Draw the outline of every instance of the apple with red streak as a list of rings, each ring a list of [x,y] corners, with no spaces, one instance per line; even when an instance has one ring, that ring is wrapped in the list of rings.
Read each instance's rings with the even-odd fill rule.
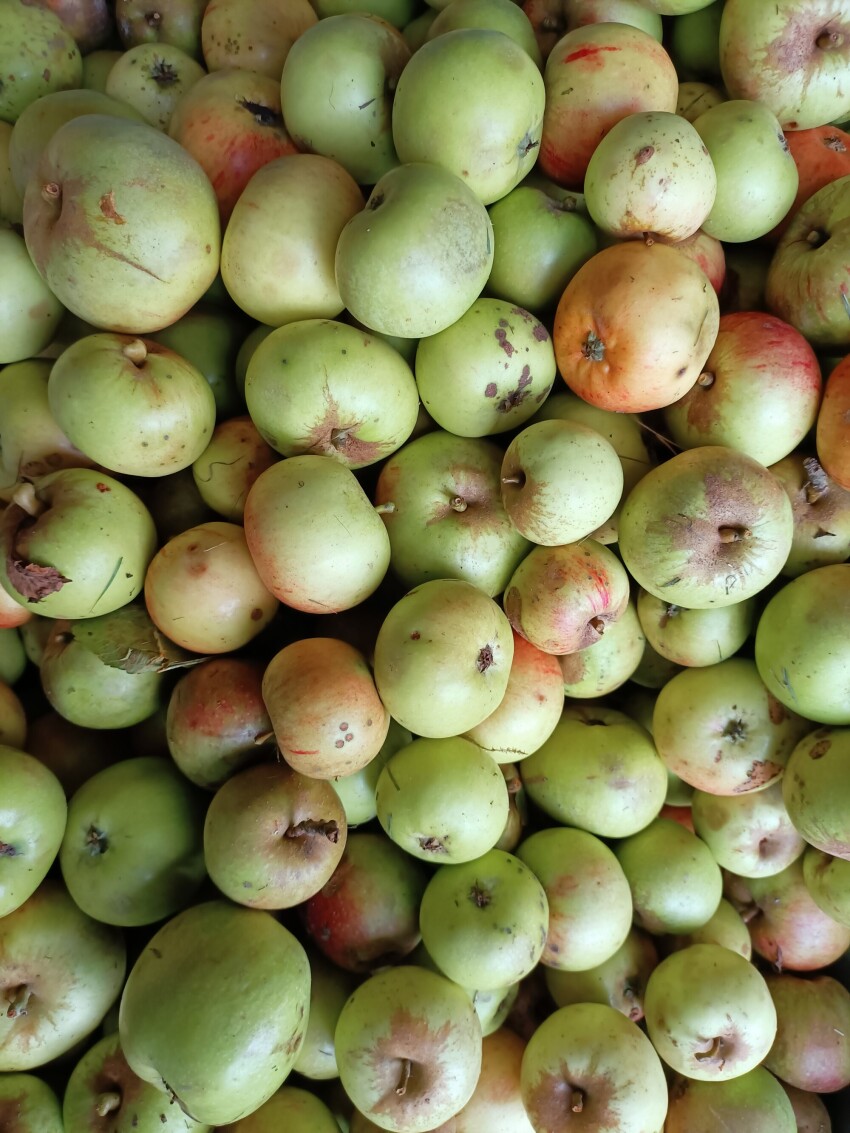
[[[279,83],[268,76],[249,70],[228,69],[207,74],[180,98],[170,119],[169,134],[191,154],[207,173],[218,201],[222,224],[226,224],[238,198],[252,176],[260,167],[279,157],[299,152],[285,128],[281,108]]]
[[[719,295],[724,284],[726,272],[726,259],[724,247],[721,241],[700,229],[683,240],[673,241],[666,237],[654,234],[652,238],[657,242],[672,246],[690,259],[702,270],[709,280],[715,292]]]
[[[346,971],[366,973],[400,960],[414,949],[420,940],[419,907],[429,877],[425,867],[382,835],[363,832],[350,834],[339,865],[325,885],[301,907],[307,932],[324,955]]]
[[[850,992],[834,978],[824,975],[806,978],[786,973],[778,974],[769,973],[765,978],[776,1009],[777,1029],[775,1041],[765,1061],[766,1068],[794,1087],[820,1093],[831,1093],[850,1085]]]

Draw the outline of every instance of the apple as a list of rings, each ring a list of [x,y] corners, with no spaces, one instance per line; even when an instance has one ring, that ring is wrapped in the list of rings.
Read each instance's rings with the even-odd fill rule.
[[[551,547],[535,546],[518,566],[508,583],[503,598],[504,609],[513,629],[543,651],[558,655],[569,654],[590,646],[599,641],[609,625],[623,615],[628,604],[629,590],[628,576],[619,559],[605,546],[590,538],[580,541]]]
[[[819,567],[785,583],[769,600],[759,619],[755,640],[755,660],[761,677],[769,691],[788,708],[812,721],[829,725],[850,725],[850,641],[845,628],[850,618],[850,599],[847,582],[850,572],[846,564]]]
[[[832,1128],[830,1115],[820,1095],[805,1090],[801,1090],[779,1079],[779,1082],[791,1103],[797,1125],[797,1133],[831,1133]]]
[[[459,28],[482,28],[500,31],[507,35],[522,47],[538,67],[542,71],[543,60],[532,23],[516,0],[451,0],[447,7],[443,7],[429,27],[426,37],[426,41]]]
[[[292,642],[273,656],[263,675],[262,692],[281,757],[293,768],[304,775],[326,780],[361,770],[377,756],[387,736],[391,716],[379,697],[366,657],[347,642],[331,637],[313,637]]]
[[[99,923],[82,912],[59,881],[47,878],[23,904],[0,919],[0,1045],[0,1073],[34,1069],[68,1052],[98,1026],[121,992],[126,968],[126,948],[120,930]]]
[[[667,766],[693,787],[717,795],[737,795],[762,789],[779,780],[794,747],[810,727],[809,722],[784,707],[768,692],[752,659],[735,657],[713,665],[685,669],[673,677],[660,691],[653,712],[653,734],[657,750]]]
[[[298,39],[286,59],[281,78],[281,99],[286,127],[299,149],[335,160],[359,185],[370,186],[399,164],[392,129],[393,102],[399,80],[412,54],[400,31],[375,13],[361,8],[351,11],[326,14]]]
[[[12,228],[0,228],[0,254],[5,265],[0,288],[0,363],[4,364],[21,361],[39,353],[53,340],[59,320],[64,308],[37,271],[28,253],[23,237]]]
[[[547,988],[556,1005],[562,1007],[578,1003],[602,1003],[617,1009],[635,1023],[643,1019],[643,995],[647,978],[658,961],[657,951],[651,935],[632,927],[621,946],[605,961],[578,972],[546,967],[544,974]]]
[[[733,99],[752,99],[769,108],[778,118],[783,129],[801,130],[826,124],[850,113],[850,91],[845,90],[842,81],[850,54],[850,7],[846,4],[809,0],[801,6],[790,0],[732,0],[725,4],[719,30],[720,64],[724,82]]]
[[[722,896],[723,881],[720,869],[706,844],[694,834],[672,819],[656,818],[644,828],[626,838],[617,846],[616,854],[631,889],[635,924],[653,933],[690,933],[701,927],[715,914]]]
[[[819,456],[828,474],[834,478],[842,489],[850,490],[850,461],[847,457],[846,444],[850,419],[847,415],[850,404],[850,367],[839,362],[829,375],[817,421],[816,434],[816,445]]]
[[[373,464],[397,451],[413,432],[420,404],[412,370],[398,352],[378,337],[331,319],[307,318],[278,327],[258,345],[247,366],[244,395],[249,413],[262,438],[285,457],[308,454],[328,456],[354,469]]]
[[[569,1127],[591,1131],[608,1125],[622,1133],[655,1133],[662,1128],[667,1107],[667,1089],[662,1065],[651,1044],[636,1024],[612,1007],[594,1002],[561,1007],[546,1018],[531,1036],[522,1059],[521,1084],[523,1102],[536,1133],[555,1133]]]
[[[484,1128],[490,1133],[534,1133],[522,1100],[520,1079],[522,1058],[526,1043],[516,1034],[504,1026],[483,1038],[481,1071],[472,1097],[454,1118],[455,1133],[476,1133]]]
[[[27,731],[27,715],[20,699],[13,689],[3,678],[4,674],[0,673],[0,744],[17,749],[25,747]],[[0,638],[0,648],[2,648],[2,638]],[[0,671],[3,667],[0,662]]]
[[[256,1110],[226,1127],[228,1133],[270,1133],[283,1127],[290,1133],[339,1133],[340,1126],[332,1109],[315,1093],[297,1086],[285,1085]]]
[[[723,0],[714,0],[696,9],[678,15],[671,21],[670,52],[679,73],[690,79],[704,78],[715,79],[720,77],[719,39]]]
[[[758,593],[778,575],[790,552],[793,530],[791,505],[781,485],[760,462],[725,446],[702,446],[676,454],[644,477],[631,492],[624,505],[619,524],[619,548],[628,571],[638,584],[660,599],[694,609],[733,605]]]
[[[670,1088],[670,1103],[664,1128],[666,1133],[712,1133],[719,1128],[734,1128],[737,1122],[754,1133],[799,1133],[792,1106],[780,1082],[762,1067],[758,1066],[730,1080],[710,1082],[677,1078]]]
[[[539,67],[524,48],[503,32],[481,27],[463,27],[429,38],[412,56],[398,79],[392,110],[392,135],[401,163],[426,162],[441,166],[460,177],[485,205],[496,201],[513,189],[536,163],[544,116],[545,90]],[[448,83],[452,93],[448,110],[444,95]]]
[[[4,790],[4,802],[0,820],[0,918],[10,914],[32,896],[47,874],[55,859],[65,830],[67,807],[61,783],[53,772],[36,758],[3,742],[0,746],[0,765]]]
[[[722,314],[717,337],[699,379],[684,396],[664,409],[664,419],[674,442],[684,449],[703,445],[723,445],[741,451],[768,466],[786,457],[801,443],[817,420],[823,388],[818,359],[809,343],[794,327],[760,311]]]
[[[202,500],[223,519],[238,523],[243,520],[245,499],[253,483],[260,474],[280,457],[264,440],[248,415],[230,417],[216,426],[208,445],[192,465],[192,475]]]
[[[98,114],[76,117],[57,130],[45,148],[24,196],[24,236],[34,264],[59,301],[76,315],[102,329],[139,335],[157,330],[178,318],[200,299],[215,277],[219,264],[220,230],[215,194],[202,168],[181,146],[152,126]]]
[[[377,816],[382,828],[391,840],[414,857],[439,864],[459,864],[477,859],[495,846],[503,831],[508,818],[508,790],[499,765],[485,752],[462,736],[444,738],[417,738],[394,754],[387,762],[379,777],[376,789]]]
[[[555,306],[566,285],[575,273],[597,250],[597,236],[589,218],[577,209],[573,198],[558,199],[532,184],[526,179],[489,207],[489,212],[494,234],[494,259],[486,287],[486,293],[536,312],[544,312]]]
[[[540,961],[548,967],[572,971],[580,971],[595,967],[611,958],[625,942],[631,928],[633,908],[629,884],[615,854],[602,841],[586,831],[559,827],[541,829],[521,841],[516,857],[532,870],[544,888],[548,903],[548,930]],[[600,904],[604,895],[605,915],[600,917]]]
[[[422,338],[451,326],[473,303],[485,285],[493,263],[493,229],[485,206],[459,176],[437,165],[417,162],[392,169],[377,181],[364,208],[343,227],[336,250],[336,278],[342,300],[350,312],[370,330],[408,338]]]
[[[805,842],[792,823],[782,798],[782,783],[778,782],[764,789],[735,796],[724,796],[695,789],[691,802],[694,831],[708,846],[719,865],[735,874],[746,878],[771,876],[782,871],[804,853]]]
[[[304,903],[301,913],[307,933],[316,946],[337,968],[351,973],[364,974],[398,962],[411,953],[420,941],[419,912],[421,900],[429,875],[413,855],[400,848],[382,833],[356,831],[349,835],[340,861],[328,882]]]
[[[675,112],[678,93],[678,80],[673,62],[658,40],[648,31],[616,21],[616,15],[614,21],[582,26],[570,31],[555,42],[547,55],[544,76],[546,99],[540,147],[540,166],[543,173],[561,185],[571,188],[581,187],[592,154],[599,142],[616,122],[630,114],[643,111]]]
[[[262,323],[275,327],[302,319],[335,318],[344,309],[333,270],[336,247],[341,228],[363,207],[364,198],[357,184],[338,161],[315,154],[304,153],[278,157],[256,170],[234,205],[222,242],[221,275],[230,296],[242,310]],[[285,262],[286,272],[279,270]]]
[[[458,985],[486,990],[508,988],[528,975],[540,960],[546,946],[550,909],[544,884],[523,858],[492,848],[480,857],[464,863],[440,866],[425,887],[420,908],[420,927],[424,946],[440,971]]]
[[[251,62],[251,69],[279,81],[285,60],[295,41],[306,31],[318,22],[318,15],[307,0],[289,0],[284,10],[270,0],[260,0],[251,7],[248,20],[239,0],[209,0],[204,9],[201,24],[201,43],[205,65],[209,71],[240,67],[246,58]]]
[[[699,81],[687,81],[679,83],[679,95],[675,112],[685,118],[688,122],[692,123],[703,113],[725,100],[723,93],[711,84]]]
[[[609,626],[600,641],[568,655],[562,655],[557,658],[563,680],[563,691],[568,699],[577,700],[595,699],[618,689],[637,673],[645,655],[646,641],[633,604],[629,602],[622,616]]]
[[[0,68],[5,78],[0,92],[0,120],[14,124],[24,109],[38,98],[52,92],[81,86],[82,72],[81,53],[72,36],[55,13],[40,6],[26,4],[19,0],[4,4],[4,34],[0,55]]]
[[[748,961],[752,959],[752,944],[748,928],[742,916],[729,900],[722,898],[715,913],[704,925],[690,933],[674,935],[665,941],[669,951],[688,947],[693,944],[718,944],[740,954]]]
[[[719,1082],[740,1077],[758,1066],[769,1053],[777,1033],[777,1012],[765,979],[756,968],[739,954],[718,944],[696,944],[673,953],[660,962],[648,979],[645,998],[646,1023],[649,1035],[658,1053],[673,1070],[697,1081]]]
[[[323,954],[313,949],[308,949],[311,977],[310,1004],[308,1012],[308,1023],[303,1042],[293,1068],[296,1073],[312,1081],[330,1081],[338,1078],[334,1041],[334,1033],[340,1012],[356,985],[356,981],[352,975],[326,959]]]
[[[850,864],[845,864],[846,860],[826,853],[814,846],[808,846],[803,857],[803,874],[805,883],[811,897],[822,911],[843,926],[850,927],[850,902],[848,902],[848,879],[850,879]]]
[[[465,991],[443,976],[413,965],[391,968],[371,976],[355,990],[343,1008],[335,1032],[335,1043],[342,1084],[354,1105],[381,1128],[402,1133],[424,1133],[457,1113],[471,1098],[481,1069],[482,1037],[477,1015]]]
[[[98,771],[125,757],[129,757],[132,752],[121,750],[124,738],[119,731],[90,729],[77,726],[51,710],[39,715],[31,721],[28,731],[26,749],[52,771],[62,786],[66,798],[70,798],[85,781]]]
[[[506,692],[513,653],[513,638],[509,621],[497,603],[469,582],[450,578],[428,581],[412,589],[391,608],[378,631],[374,653],[374,675],[378,693],[391,716],[416,735],[430,738],[457,736],[481,723],[501,702]]]
[[[641,0],[561,0],[566,16],[567,24],[564,30],[571,31],[591,23],[616,22],[633,25],[647,32],[660,43],[663,35],[663,25],[661,16]],[[534,4],[534,0],[530,1],[529,8]]]
[[[692,667],[711,666],[728,659],[740,650],[754,628],[757,613],[754,598],[745,599],[730,606],[692,610],[670,603],[642,589],[638,595],[636,606],[641,627],[651,645],[661,656],[678,665]]]
[[[797,451],[771,466],[770,470],[782,484],[791,501],[795,525],[791,551],[781,574],[787,578],[793,578],[818,567],[845,562],[850,556],[850,492],[832,480],[814,456],[804,455],[804,451]]]
[[[307,957],[299,941],[267,912],[239,907],[221,899],[191,906],[169,920],[151,938],[132,967],[122,993],[119,1016],[119,1038],[129,1067],[142,1079],[153,1084],[198,1122],[223,1126],[257,1109],[279,1088],[293,1066],[305,1035],[311,973]],[[239,987],[239,1011],[233,1013],[228,998],[234,986]]]
[[[777,974],[769,973],[766,979],[776,1010],[778,1026],[775,1041],[765,1060],[765,1066],[784,1082],[796,1088],[819,1093],[832,1093],[845,1088],[850,1082],[850,994],[844,986],[831,976],[800,977],[789,973]]]
[[[147,123],[167,133],[174,108],[183,95],[207,73],[197,61],[177,46],[169,44],[148,44],[142,43],[127,49],[110,70],[105,83],[105,94],[134,107]]]
[[[62,1105],[53,1088],[35,1074],[7,1073],[0,1076],[0,1120],[10,1130],[19,1130],[24,1133],[64,1133]]]
[[[351,11],[368,11],[400,29],[405,29],[415,17],[418,7],[414,0],[370,0],[364,5],[362,0],[315,0],[315,10],[321,19]],[[437,15],[435,8],[429,8],[426,14]]]
[[[582,266],[570,280],[558,304],[553,327],[553,339],[558,367],[569,389],[593,405],[618,412],[637,413],[665,407],[682,396],[699,376],[716,338],[719,322],[719,306],[716,292],[698,264],[665,244],[653,241],[624,241],[602,249]]]
[[[549,739],[520,765],[520,774],[529,799],[548,816],[565,825],[577,827],[604,838],[625,838],[643,829],[657,816],[664,803],[667,786],[667,775],[648,732],[624,713],[602,705],[569,704]]]
[[[514,303],[492,298],[480,298],[450,327],[421,340],[416,350],[415,375],[420,398],[424,407],[441,428],[460,436],[484,436],[508,431],[526,422],[550,391],[556,376],[555,357],[549,332],[540,320]]]
[[[717,183],[715,171],[709,152],[697,131],[684,117],[669,111],[647,111],[628,115],[612,126],[593,152],[585,174],[584,191],[590,217],[604,233],[622,239],[655,232],[674,241],[688,238],[699,230],[714,205]]]
[[[385,764],[393,754],[412,740],[412,734],[391,718],[386,739],[375,757],[364,767],[357,771],[328,780],[342,802],[349,827],[359,826],[373,820],[377,815],[376,790],[378,778]]]
[[[847,824],[844,796],[847,764],[850,759],[850,728],[820,727],[802,738],[791,753],[783,782],[783,798],[792,822],[808,843],[829,854],[850,860],[850,829]]]

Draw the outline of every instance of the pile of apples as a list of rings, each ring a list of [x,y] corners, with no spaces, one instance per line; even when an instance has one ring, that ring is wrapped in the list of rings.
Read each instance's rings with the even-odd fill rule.
[[[199,1133],[369,1133],[829,1133],[850,1077],[850,660],[850,133],[850,0],[150,0],[0,0],[0,1133]]]

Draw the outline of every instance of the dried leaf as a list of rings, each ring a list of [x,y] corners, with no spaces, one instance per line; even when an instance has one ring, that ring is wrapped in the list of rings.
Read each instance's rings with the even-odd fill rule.
[[[108,614],[75,622],[71,626],[75,640],[105,664],[132,674],[145,673],[163,673],[173,669],[188,667],[201,663],[208,658],[184,650],[164,636],[154,624],[143,606],[134,603]]]
[[[17,549],[18,536],[21,530],[32,525],[36,521],[31,515],[17,504],[11,502],[4,511],[2,531],[7,575],[10,583],[20,596],[32,603],[38,602],[50,595],[59,591],[70,580],[54,567],[29,561],[20,555]]]

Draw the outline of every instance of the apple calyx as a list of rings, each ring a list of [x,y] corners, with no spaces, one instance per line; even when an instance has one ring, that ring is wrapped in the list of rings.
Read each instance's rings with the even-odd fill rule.
[[[279,128],[283,127],[283,121],[282,114],[263,104],[245,98],[237,100],[238,104],[250,113],[259,126]]]
[[[519,143],[517,147],[517,155],[518,159],[522,160],[534,149],[539,147],[539,140],[535,140],[530,132],[526,131]]]
[[[752,536],[752,532],[748,527],[730,525],[718,527],[718,533],[719,541],[724,544],[729,544],[739,542]]]
[[[471,887],[469,894],[469,899],[480,909],[486,908],[491,903],[492,897],[489,891],[477,882]]]
[[[13,845],[0,841],[0,857],[5,857],[9,858],[17,856],[17,850]]]
[[[728,739],[734,744],[746,738],[747,730],[741,718],[728,721],[721,734],[724,738]]]
[[[24,983],[13,988],[8,991],[6,1000],[8,1005],[5,1014],[6,1018],[11,1019],[19,1018],[27,1015],[29,1002],[32,992],[30,987]]]
[[[121,1094],[116,1091],[107,1091],[98,1095],[95,1101],[94,1109],[96,1114],[102,1118],[107,1116],[120,1108],[122,1101]]]
[[[60,201],[61,197],[61,186],[55,182],[47,182],[42,187],[41,194],[43,199],[49,203],[56,203]]]
[[[99,856],[106,852],[108,848],[108,841],[105,834],[92,825],[89,829],[86,836],[85,843],[91,856]]]
[[[666,627],[669,622],[680,614],[682,608],[676,604],[671,603],[666,606],[664,611],[659,620],[659,625],[662,629]]]
[[[144,17],[145,22],[151,29],[158,30],[162,21],[162,16],[160,12],[156,10],[144,13]]]
[[[581,349],[582,355],[590,361],[595,362],[603,361],[605,354],[605,345],[601,339],[592,331],[590,331],[583,343]]]
[[[418,839],[419,845],[421,849],[427,852],[436,854],[445,853],[446,848],[443,842],[435,836],[423,836]]]
[[[697,1061],[701,1064],[708,1064],[715,1065],[721,1070],[724,1066],[726,1061],[723,1052],[725,1045],[725,1040],[720,1036],[716,1036],[711,1039],[705,1040],[703,1049],[695,1051],[694,1056]]]
[[[479,672],[483,674],[493,664],[494,658],[493,650],[491,645],[487,644],[480,649],[476,661],[476,667]]]
[[[310,819],[306,819],[288,828],[283,833],[283,838],[295,839],[306,837],[325,837],[329,841],[335,844],[339,841],[339,827],[337,822],[333,820],[327,821]]]
[[[179,76],[173,64],[168,62],[162,58],[156,58],[149,69],[150,78],[161,87],[167,87],[179,80]]]
[[[148,352],[147,347],[143,340],[139,338],[135,338],[129,342],[122,348],[122,352],[125,358],[138,368],[141,368],[146,360]]]

